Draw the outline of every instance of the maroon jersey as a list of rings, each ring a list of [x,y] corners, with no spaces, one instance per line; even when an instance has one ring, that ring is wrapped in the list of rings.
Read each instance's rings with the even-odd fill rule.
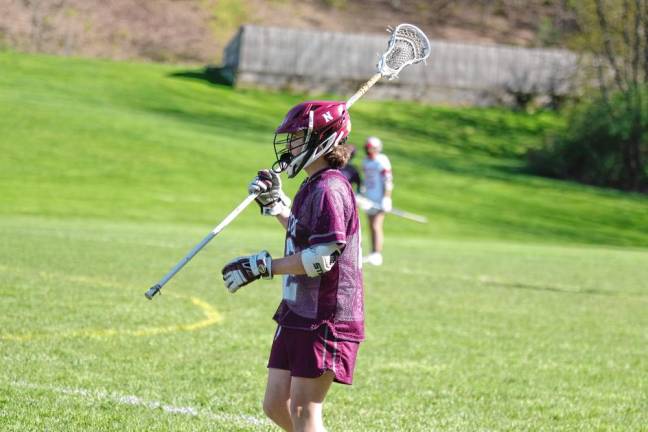
[[[357,192],[360,192],[362,184],[362,180],[360,174],[358,170],[355,166],[349,163],[341,168],[340,172],[345,176],[352,186],[356,185],[355,186]]]
[[[359,341],[364,340],[364,310],[363,283],[361,269],[360,228],[354,195],[350,184],[338,170],[325,169],[306,179],[294,198],[287,229],[285,251],[286,256],[298,253],[314,245],[336,242],[342,245],[343,249],[331,270],[318,277],[309,277],[305,275],[285,275],[283,282],[283,299],[274,317],[282,327],[313,330],[324,324],[328,326],[336,337],[340,339]]]

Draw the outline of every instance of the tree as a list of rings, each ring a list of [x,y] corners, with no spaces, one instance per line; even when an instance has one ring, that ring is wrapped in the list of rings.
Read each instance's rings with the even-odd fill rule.
[[[574,42],[574,46],[589,54],[593,62],[599,93],[598,103],[602,104],[610,127],[618,126],[620,133],[611,133],[610,136],[618,140],[616,147],[623,165],[623,174],[619,180],[622,189],[639,191],[647,186],[646,161],[648,154],[648,137],[646,131],[647,105],[645,100],[648,77],[648,0],[574,0],[571,4],[575,11],[581,32]],[[620,94],[620,99],[614,96]]]

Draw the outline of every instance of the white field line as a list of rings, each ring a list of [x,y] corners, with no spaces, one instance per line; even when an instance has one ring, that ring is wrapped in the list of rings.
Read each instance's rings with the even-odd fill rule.
[[[48,385],[35,384],[23,381],[13,381],[9,384],[14,387],[35,390],[46,391],[59,394],[78,397],[90,402],[95,401],[110,401],[117,404],[142,407],[151,410],[160,410],[166,413],[173,414],[204,418],[210,420],[221,422],[233,423],[239,426],[266,426],[269,424],[265,419],[261,419],[253,416],[240,414],[218,414],[202,409],[189,406],[176,406],[153,400],[148,400],[132,395],[125,395],[114,392]]]

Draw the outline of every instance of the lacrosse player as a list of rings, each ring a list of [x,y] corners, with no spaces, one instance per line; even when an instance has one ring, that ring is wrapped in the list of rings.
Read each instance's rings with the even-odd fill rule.
[[[364,174],[364,197],[380,205],[366,210],[368,215],[372,245],[372,253],[363,259],[364,262],[377,266],[382,265],[383,261],[382,253],[384,236],[383,231],[383,224],[385,213],[392,210],[392,196],[393,184],[391,166],[389,159],[382,153],[382,143],[380,139],[376,137],[368,137],[364,145],[366,156],[362,162],[362,166]]]
[[[355,191],[358,193],[362,193],[363,191],[362,179],[358,170],[355,165],[351,163],[356,153],[356,147],[350,144],[345,145],[345,146],[350,154],[348,162],[343,166],[340,170],[350,183],[351,185],[355,187]]]
[[[339,170],[347,161],[349,154],[343,145],[351,129],[350,118],[344,102],[310,101],[299,104],[289,111],[276,131],[274,143],[277,160],[271,170],[261,170],[249,185],[248,193],[259,193],[257,200],[263,215],[274,216],[286,230],[284,257],[275,259],[266,251],[232,260],[222,270],[225,285],[231,293],[259,278],[269,279],[276,275],[283,275],[283,298],[274,316],[277,326],[268,362],[269,373],[263,406],[265,412],[278,426],[288,431],[323,431],[322,405],[332,382],[351,384],[359,344],[364,338],[364,309],[359,222],[352,187]],[[277,171],[285,171],[291,179],[303,169],[307,174],[289,208],[290,201],[281,188],[281,181]]]

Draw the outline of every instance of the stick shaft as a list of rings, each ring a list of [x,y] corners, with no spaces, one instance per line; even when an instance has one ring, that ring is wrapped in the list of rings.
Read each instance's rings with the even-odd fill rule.
[[[419,215],[395,208],[393,208],[389,211],[385,213],[387,213],[410,220],[424,224],[428,222],[427,218],[423,216]],[[374,209],[383,211],[381,205],[361,195],[356,195],[356,199],[359,204],[364,206],[369,209]]]
[[[205,237],[184,257],[154,286],[147,291],[146,297],[150,299],[172,278],[206,245],[217,235],[255,199],[256,194],[251,194],[240,204],[219,224]]]
[[[360,98],[379,80],[382,76],[380,72],[378,72],[371,77],[355,94],[350,97],[346,103],[346,108],[347,110]]]
[[[389,213],[393,214],[393,215],[424,224],[428,222],[427,218],[426,217],[415,214],[409,212],[394,208],[392,208],[392,209]]]

